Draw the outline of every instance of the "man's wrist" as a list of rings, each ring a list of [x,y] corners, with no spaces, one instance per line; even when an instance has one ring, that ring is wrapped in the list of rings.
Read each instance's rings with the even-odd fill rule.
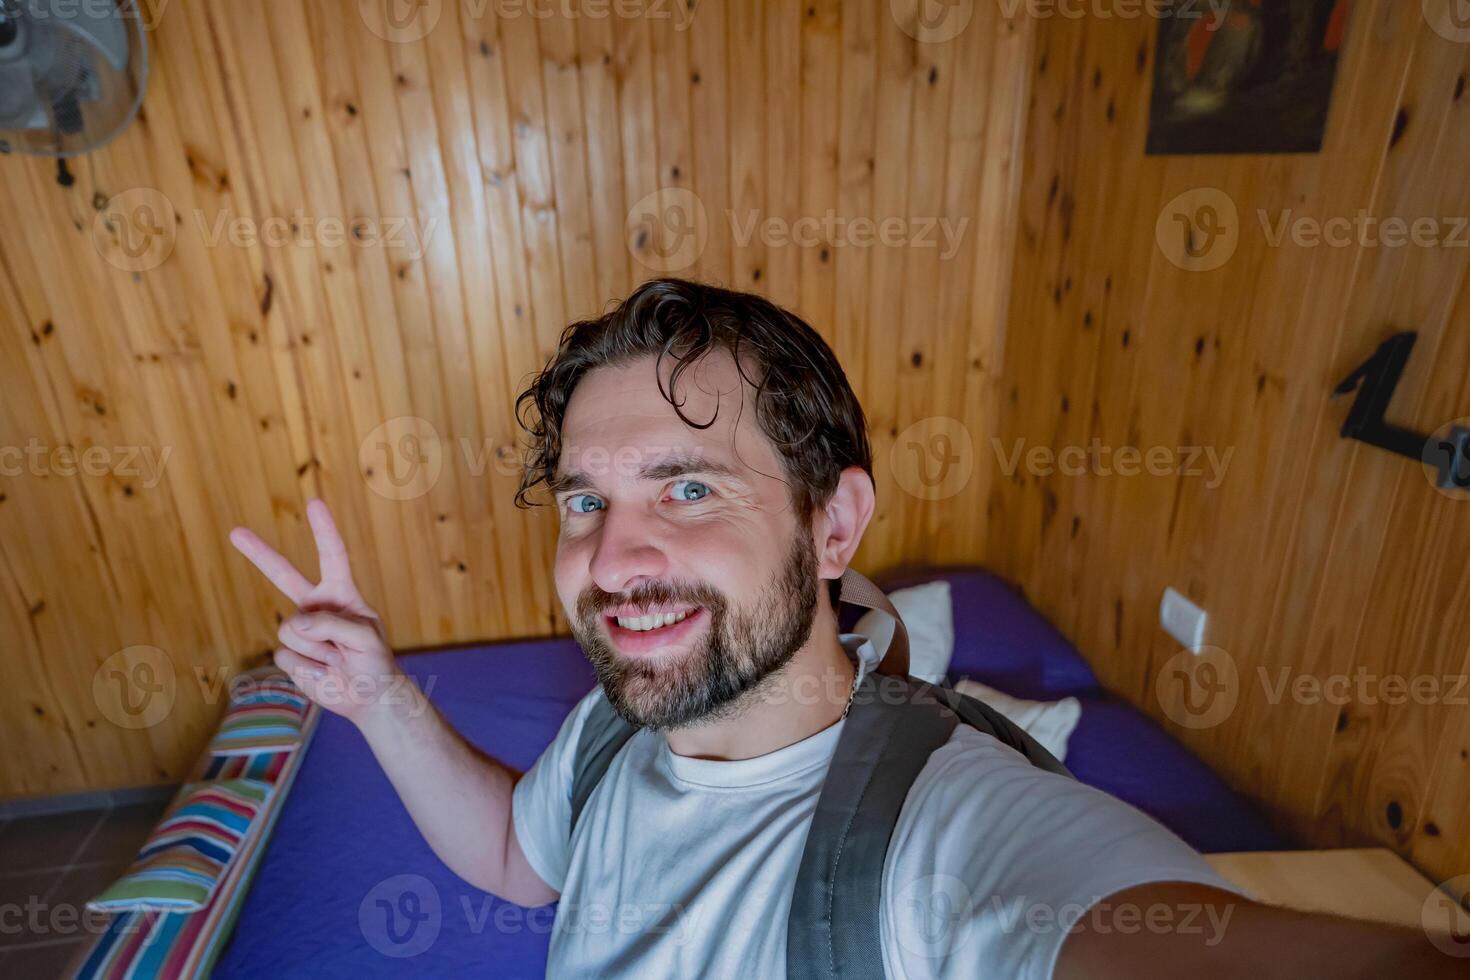
[[[378,738],[389,737],[402,734],[417,721],[422,719],[433,710],[430,702],[414,680],[406,674],[400,673],[395,676],[385,692],[375,701],[362,707],[352,718],[353,723],[370,742]]]

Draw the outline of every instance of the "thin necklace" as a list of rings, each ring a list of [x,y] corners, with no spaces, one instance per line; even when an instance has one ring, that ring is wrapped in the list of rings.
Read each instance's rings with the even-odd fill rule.
[[[861,663],[854,663],[854,677],[849,696],[843,712],[839,720],[845,720],[851,708],[857,690],[862,677]]]

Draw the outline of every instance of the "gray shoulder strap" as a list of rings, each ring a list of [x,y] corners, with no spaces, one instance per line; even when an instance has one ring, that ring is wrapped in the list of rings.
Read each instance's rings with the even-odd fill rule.
[[[1004,744],[1020,753],[1035,767],[1071,778],[1076,777],[1038,741],[1018,725],[989,705],[946,686],[931,688],[958,715],[963,723],[991,735]]]
[[[636,730],[612,708],[603,696],[594,701],[583,723],[574,758],[574,772],[569,830],[574,829],[589,798],[619,751]]]
[[[910,789],[932,753],[946,743],[959,723],[977,728],[1020,752],[1035,766],[1067,777],[1072,774],[1032,737],[989,706],[952,690],[906,677],[868,673],[857,690],[812,819],[797,876],[788,923],[787,974],[791,980],[881,980],[885,977],[881,944],[882,876],[891,837]]]
[[[798,871],[788,923],[787,974],[791,980],[881,979],[885,976],[881,947],[879,886],[890,837],[909,789],[933,751],[947,741],[960,719],[933,698],[914,698],[907,677],[868,673],[859,685],[817,802]]]

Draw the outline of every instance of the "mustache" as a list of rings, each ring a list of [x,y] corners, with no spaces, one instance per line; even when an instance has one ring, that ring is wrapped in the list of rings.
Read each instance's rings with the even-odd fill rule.
[[[626,604],[642,606],[667,605],[692,605],[705,607],[713,614],[723,613],[727,604],[723,594],[713,587],[703,583],[652,582],[642,584],[627,593],[609,593],[594,585],[587,588],[578,597],[576,609],[579,620],[589,623],[605,610]]]

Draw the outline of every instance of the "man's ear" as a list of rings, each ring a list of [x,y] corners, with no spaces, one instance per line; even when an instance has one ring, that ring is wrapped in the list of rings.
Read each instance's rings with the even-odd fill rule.
[[[847,570],[875,510],[875,493],[872,479],[861,467],[851,466],[842,471],[835,491],[823,510],[817,526],[816,550],[819,559],[818,576],[823,579],[837,579]]]

